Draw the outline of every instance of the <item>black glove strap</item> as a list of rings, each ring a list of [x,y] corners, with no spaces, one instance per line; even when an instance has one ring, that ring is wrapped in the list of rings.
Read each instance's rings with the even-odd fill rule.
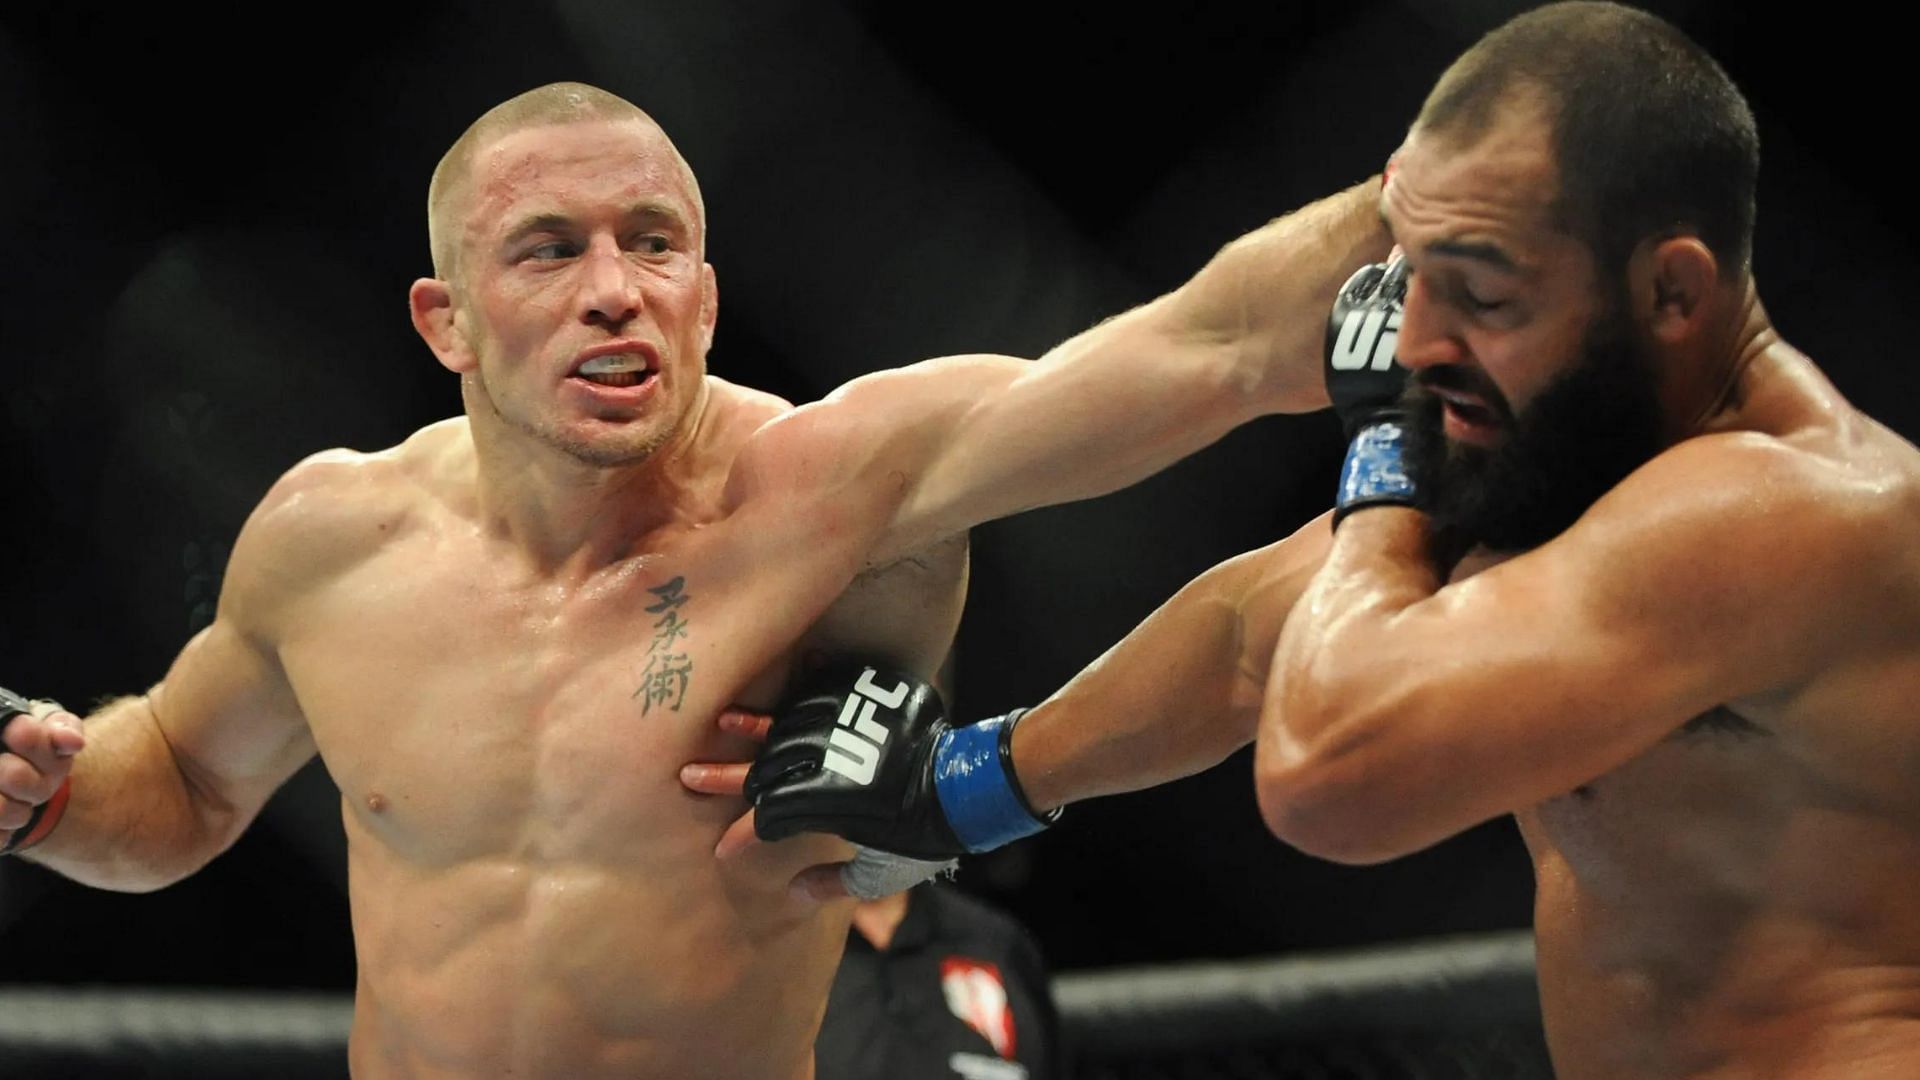
[[[1000,764],[1008,785],[1019,805],[1035,820],[1051,825],[1059,820],[1065,810],[1062,806],[1044,814],[1037,812],[1025,792],[1013,763],[1011,743],[1014,728],[1031,709],[1023,707],[1014,710],[1008,714],[999,734],[997,749]]]

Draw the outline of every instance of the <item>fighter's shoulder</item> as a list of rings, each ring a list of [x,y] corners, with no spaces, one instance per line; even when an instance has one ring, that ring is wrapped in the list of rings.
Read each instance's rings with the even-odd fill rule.
[[[734,508],[771,494],[794,495],[813,489],[816,483],[845,469],[848,434],[859,421],[858,410],[848,409],[833,396],[797,407],[773,395],[740,387],[709,376],[712,398],[709,415],[718,415],[716,438],[729,446],[731,454],[725,501]]]
[[[1717,559],[1730,569],[1772,564],[1809,571],[1820,569],[1841,577],[1871,575],[1891,536],[1908,532],[1920,519],[1920,469],[1892,467],[1877,455],[1862,454],[1848,435],[1809,437],[1729,430],[1685,439],[1650,460],[1594,506],[1580,527],[1588,534],[1616,534],[1645,549],[1680,549],[1700,556],[1703,569]]]
[[[706,375],[705,379],[710,397],[710,408],[715,408],[728,424],[750,434],[771,421],[792,411],[795,407],[793,403],[773,393],[741,385],[713,375]]]
[[[236,543],[229,576],[271,566],[271,581],[281,583],[323,575],[360,558],[400,535],[408,522],[430,501],[445,501],[463,467],[472,467],[464,419],[432,424],[395,446],[371,453],[338,448],[315,452],[286,471],[271,487],[249,517]]]
[[[730,469],[739,464],[750,446],[764,437],[764,431],[795,411],[795,405],[780,396],[709,375],[705,377],[706,401],[700,422],[702,444],[706,453],[716,460],[724,460]]]

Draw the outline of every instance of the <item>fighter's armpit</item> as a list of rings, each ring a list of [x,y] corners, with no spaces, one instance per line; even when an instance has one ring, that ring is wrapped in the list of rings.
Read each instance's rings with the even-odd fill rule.
[[[870,569],[855,578],[808,635],[807,650],[833,654],[854,653],[887,658],[897,665],[932,678],[949,648],[964,604],[969,570],[969,542],[966,534],[959,534],[916,553]]]
[[[885,562],[871,564],[854,580],[854,588],[870,585],[882,586],[887,582],[905,579],[927,579],[946,581],[966,572],[970,549],[970,533],[963,532],[935,542],[915,552],[891,558]]]

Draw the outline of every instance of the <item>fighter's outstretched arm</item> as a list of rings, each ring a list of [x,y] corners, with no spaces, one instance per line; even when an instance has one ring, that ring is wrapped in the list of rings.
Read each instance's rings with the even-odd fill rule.
[[[280,784],[316,752],[308,728],[272,647],[264,640],[277,599],[289,588],[288,563],[299,560],[309,507],[302,497],[316,482],[316,474],[339,466],[310,462],[293,469],[268,495],[237,538],[214,622],[188,642],[163,679],[144,695],[119,699],[93,712],[84,724],[84,749],[71,757],[70,794],[46,838],[21,854],[85,884],[125,891],[155,890],[194,872],[232,844]],[[17,717],[6,734],[9,746],[34,740],[28,717]],[[71,714],[32,717],[38,725],[72,724]],[[0,764],[18,771],[15,753],[0,753]]]
[[[856,666],[811,677],[782,711],[779,728],[754,770],[760,820],[743,819],[720,845],[724,855],[752,842],[753,826],[763,836],[787,835],[803,829],[829,829],[872,848],[934,859],[990,847],[1039,826],[1033,816],[1082,799],[1154,786],[1208,768],[1253,739],[1271,657],[1285,620],[1325,555],[1331,537],[1327,514],[1282,541],[1224,562],[1194,580],[1067,685],[1014,722],[1004,716],[956,730],[932,689],[907,673]],[[830,762],[849,736],[836,733],[850,714],[857,729],[868,699],[878,706],[863,714],[888,730],[875,744],[874,768],[863,776]],[[706,794],[737,794],[749,777],[748,764],[699,764],[682,770],[687,787]],[[1008,757],[999,767],[954,749],[981,730],[988,753],[1004,730]],[[724,729],[767,738],[767,721],[735,713],[721,717]],[[969,814],[954,800],[983,797],[1009,816]],[[948,782],[959,772],[973,778],[957,786]]]
[[[1135,482],[1211,443],[1241,423],[1270,412],[1315,410],[1328,404],[1320,367],[1328,312],[1338,289],[1358,265],[1381,257],[1390,245],[1376,209],[1380,183],[1371,180],[1270,223],[1228,245],[1184,287],[1071,338],[1035,362],[992,356],[949,357],[858,378],[822,401],[791,412],[757,434],[733,472],[734,493],[822,491],[855,528],[876,530],[870,562],[882,562],[978,524],[1030,508],[1100,495]]]

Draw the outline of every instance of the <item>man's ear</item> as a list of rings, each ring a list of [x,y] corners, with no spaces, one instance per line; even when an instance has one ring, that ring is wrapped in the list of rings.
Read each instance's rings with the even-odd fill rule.
[[[1718,261],[1710,249],[1695,236],[1677,236],[1642,242],[1629,263],[1629,293],[1636,307],[1634,313],[1657,341],[1677,345],[1702,331],[1707,314],[1707,303],[1719,280]]]
[[[477,356],[469,343],[449,284],[441,279],[420,278],[409,289],[409,307],[412,324],[442,365],[452,372],[464,374],[477,368]]]

